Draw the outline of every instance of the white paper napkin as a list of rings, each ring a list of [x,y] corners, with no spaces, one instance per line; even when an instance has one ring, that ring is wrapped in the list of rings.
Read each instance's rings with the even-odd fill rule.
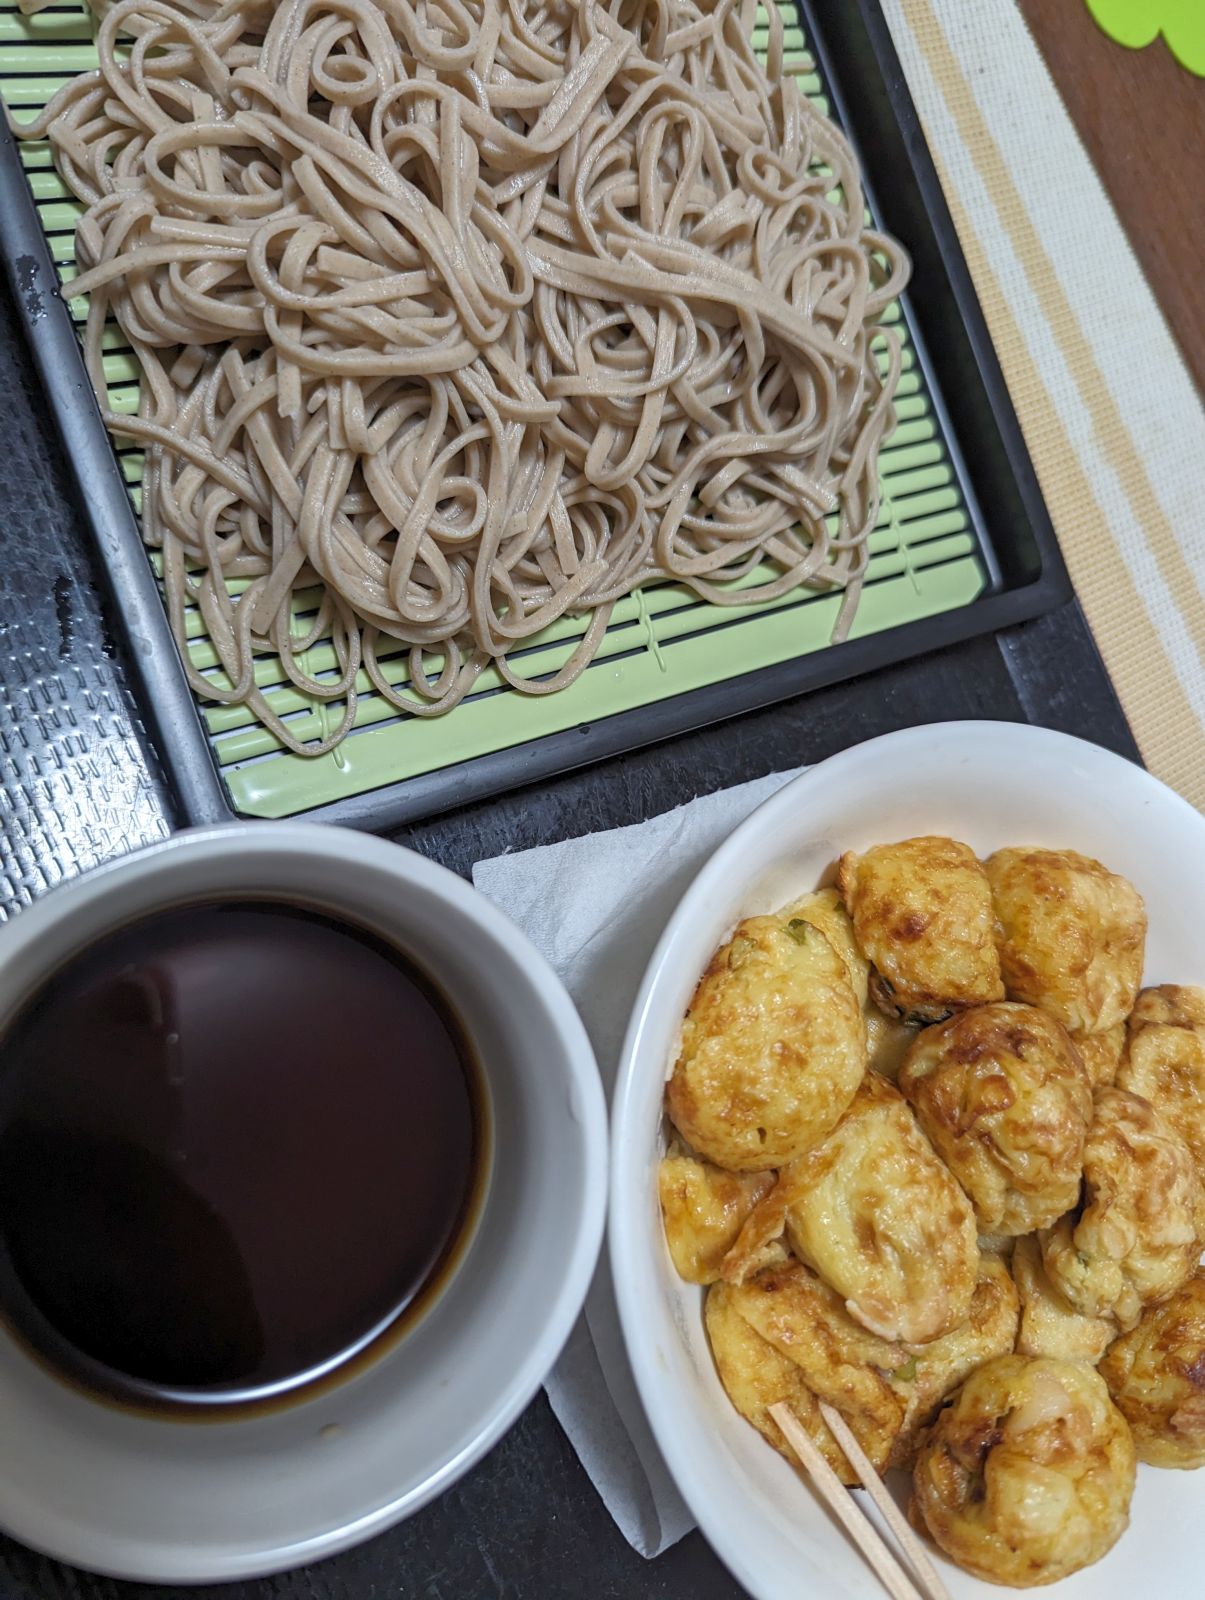
[[[796,773],[778,773],[699,799],[642,823],[477,862],[472,880],[529,935],[561,976],[583,1017],[609,1094],[629,1016],[645,968],[669,916],[700,867],[740,821]],[[623,1345],[605,1251],[580,1320],[546,1386],[553,1409],[619,1528],[634,1548],[649,1558],[661,1553],[694,1525],[647,1427]]]

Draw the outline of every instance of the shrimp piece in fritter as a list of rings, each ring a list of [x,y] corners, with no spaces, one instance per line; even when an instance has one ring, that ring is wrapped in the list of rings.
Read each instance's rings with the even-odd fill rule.
[[[1099,1375],[1086,1364],[1005,1354],[972,1373],[923,1439],[913,1473],[912,1513],[946,1554],[969,1572],[990,1582],[1018,1587],[1049,1584],[1101,1559],[1127,1528],[1136,1470],[1135,1451],[1130,1429]]]

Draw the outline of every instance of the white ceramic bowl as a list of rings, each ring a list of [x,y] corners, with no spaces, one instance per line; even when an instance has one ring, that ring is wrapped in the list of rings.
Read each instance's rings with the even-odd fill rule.
[[[682,1015],[706,960],[740,917],[770,910],[819,884],[843,850],[930,832],[957,836],[982,854],[1012,843],[1076,848],[1131,879],[1145,897],[1149,916],[1146,982],[1205,982],[1205,818],[1137,766],[1079,740],[1020,724],[950,723],[907,730],[847,750],[786,785],[737,829],[703,869],[675,912],[650,963],[628,1033],[613,1102],[609,1235],[612,1267],[627,1346],[645,1408],[668,1465],[708,1540],[755,1600],[882,1598],[883,1590],[809,1490],[727,1401],[714,1370],[703,1327],[701,1291],[678,1280],[664,1244],[656,1192],[656,1165],[663,1142],[661,1102]],[[1153,1583],[1163,1600],[1199,1596],[1205,1546],[1200,1475],[1141,1467],[1130,1529],[1104,1561],[1045,1591],[1078,1600],[1129,1600]],[[942,1563],[943,1574],[955,1596],[999,1596],[1001,1591]]]
[[[295,897],[354,917],[397,943],[434,977],[478,1047],[490,1105],[492,1167],[479,1221],[450,1281],[412,1328],[364,1369],[323,1393],[261,1416],[202,1423],[139,1416],[87,1398],[48,1374],[0,1331],[0,1526],[32,1546],[68,1561],[112,1574],[168,1583],[231,1579],[275,1571],[333,1553],[398,1521],[446,1488],[494,1443],[532,1397],[559,1352],[582,1303],[599,1248],[605,1205],[607,1115],[590,1044],[566,992],[541,956],[492,904],[456,876],[408,851],[350,830],[291,824],[237,825],[182,833],[56,889],[0,931],[0,1020],[60,961],[120,921],[185,898],[258,892]]]

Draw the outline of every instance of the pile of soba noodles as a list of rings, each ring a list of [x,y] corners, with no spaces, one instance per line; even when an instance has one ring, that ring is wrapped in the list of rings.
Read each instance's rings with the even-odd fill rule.
[[[60,173],[87,208],[77,232],[78,293],[89,295],[86,362],[103,406],[102,331],[114,315],[143,369],[139,416],[106,415],[111,430],[144,446],[143,530],[162,557],[169,613],[183,650],[187,607],[199,606],[228,685],[188,668],[203,697],[246,705],[290,748],[315,755],[337,743],[355,719],[357,674],[403,711],[432,716],[454,707],[488,666],[524,693],[547,693],[573,681],[594,654],[617,598],[668,577],[720,605],[769,599],[803,584],[846,591],[837,632],[849,627],[877,511],[877,449],[890,426],[899,350],[876,322],[907,276],[903,250],[867,227],[857,166],[843,137],[783,73],[782,21],[772,4],[767,65],[752,52],[753,4],[720,0],[95,0],[100,68],[72,82],[22,134],[49,137]],[[339,724],[321,743],[302,744],[255,687],[255,660],[268,650],[303,693],[344,705]],[[580,645],[556,675],[525,681],[507,656],[566,613],[589,618]],[[339,666],[315,677],[302,664],[307,648],[329,637]],[[289,622],[300,589],[319,595],[301,635]],[[409,684],[392,687],[382,668],[408,645]]]

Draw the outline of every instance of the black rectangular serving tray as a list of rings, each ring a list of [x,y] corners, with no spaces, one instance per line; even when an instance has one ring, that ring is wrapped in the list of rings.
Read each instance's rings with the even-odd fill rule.
[[[1070,583],[945,199],[878,0],[796,0],[805,36],[829,89],[834,112],[861,161],[868,203],[881,226],[906,244],[915,266],[904,310],[957,476],[973,519],[988,579],[984,594],[969,605],[543,737],[303,813],[306,818],[384,831],[930,651],[1042,615],[1070,598]],[[186,824],[228,820],[233,814],[196,701],[188,688],[130,500],[85,371],[82,355],[15,143],[6,126],[0,136],[0,252],[75,484],[80,509],[110,585],[114,616],[124,636],[143,713]]]

